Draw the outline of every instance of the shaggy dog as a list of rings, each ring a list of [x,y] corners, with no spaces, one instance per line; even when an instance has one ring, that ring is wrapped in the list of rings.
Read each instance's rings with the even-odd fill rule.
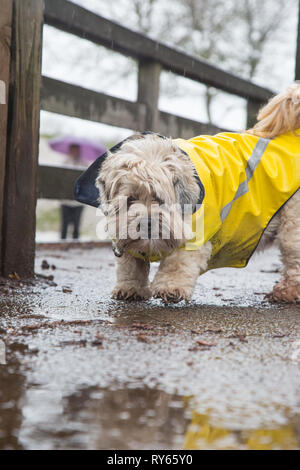
[[[139,300],[148,299],[152,296],[162,299],[166,302],[190,301],[198,276],[207,270],[212,250],[210,241],[206,242],[201,248],[195,251],[186,251],[181,247],[191,239],[191,221],[192,209],[199,199],[200,188],[195,173],[194,165],[190,159],[173,141],[154,134],[132,136],[123,143],[117,152],[109,155],[103,163],[96,184],[100,193],[100,203],[103,211],[107,217],[107,227],[113,241],[113,247],[118,260],[117,273],[117,282],[112,294],[114,298],[122,300]],[[298,189],[272,219],[265,230],[257,247],[257,251],[264,249],[276,241],[280,249],[283,265],[282,278],[274,287],[271,297],[274,301],[296,302],[300,299],[300,192]],[[263,138],[272,139],[300,127],[300,85],[294,84],[286,92],[276,96],[259,112],[257,125],[245,132]],[[149,268],[151,259],[160,259],[160,266],[150,287],[149,283]],[[182,205],[187,205],[191,209],[183,216]]]

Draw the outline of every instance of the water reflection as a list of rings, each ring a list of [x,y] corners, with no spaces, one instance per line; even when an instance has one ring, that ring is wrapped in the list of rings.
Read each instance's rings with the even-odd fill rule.
[[[132,384],[126,387],[107,390],[95,387],[87,387],[65,396],[61,391],[52,388],[35,385],[25,387],[25,380],[19,369],[19,364],[10,352],[10,367],[0,367],[1,386],[0,391],[0,449],[175,449],[198,450],[205,449],[250,449],[261,450],[284,449],[299,449],[300,435],[300,419],[295,417],[290,423],[275,428],[247,430],[231,429],[216,425],[209,414],[201,414],[194,408],[196,401],[193,397],[185,398]]]
[[[184,443],[184,449],[195,450],[211,449],[234,450],[238,449],[253,450],[290,450],[299,449],[300,441],[300,437],[297,423],[284,425],[275,429],[268,429],[246,430],[242,431],[234,430],[228,430],[222,427],[214,426],[210,423],[210,417],[207,415],[200,414],[195,411],[192,414],[192,418],[191,422],[188,426],[185,436]]]
[[[20,434],[23,445],[28,449],[124,449],[178,449],[182,448],[183,436],[188,423],[182,399],[176,396],[147,388],[128,388],[105,390],[93,387],[89,387],[78,391],[66,397],[59,395],[58,391],[34,388],[27,391],[23,410],[24,418]]]
[[[22,398],[25,386],[25,378],[20,369],[20,364],[17,359],[16,352],[22,352],[23,348],[19,345],[13,344],[8,348],[7,355],[9,366],[5,365],[0,365],[0,449],[5,450],[22,449],[22,446],[19,440],[19,431],[22,424],[22,413],[21,409],[22,405]]]
[[[98,428],[93,438],[93,447],[99,449],[147,449],[182,448],[182,439],[187,423],[184,412],[182,401],[179,397],[155,390],[145,388],[143,389],[125,389],[112,391],[101,391],[101,401],[95,400],[91,407],[91,415],[93,421],[97,423]]]

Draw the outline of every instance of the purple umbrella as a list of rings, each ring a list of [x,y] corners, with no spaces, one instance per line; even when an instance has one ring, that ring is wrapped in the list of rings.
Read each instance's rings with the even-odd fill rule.
[[[49,142],[49,146],[55,151],[68,155],[69,155],[70,151],[70,146],[80,146],[80,159],[83,161],[93,161],[106,152],[106,148],[103,144],[99,144],[90,140],[82,138],[72,137],[62,137],[53,139]]]

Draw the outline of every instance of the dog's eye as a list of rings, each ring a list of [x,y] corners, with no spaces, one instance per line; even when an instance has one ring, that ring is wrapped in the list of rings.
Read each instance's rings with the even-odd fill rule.
[[[132,196],[131,196],[127,198],[127,202],[130,204],[136,201],[136,199]]]
[[[156,196],[155,200],[159,205],[163,205],[164,203],[165,202],[161,199],[157,197]]]

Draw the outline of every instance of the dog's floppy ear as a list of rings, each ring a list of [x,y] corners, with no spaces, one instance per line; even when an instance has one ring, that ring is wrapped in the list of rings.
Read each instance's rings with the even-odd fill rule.
[[[183,210],[185,205],[191,205],[193,214],[197,210],[197,206],[202,204],[203,200],[205,196],[205,189],[195,168],[194,169],[194,175],[192,180],[183,173],[176,172],[174,183],[174,188],[177,201]],[[189,159],[188,154],[181,149],[182,155]]]
[[[193,195],[188,189],[187,184],[184,178],[185,177],[177,177],[174,184],[174,187],[177,201],[184,210],[184,206],[190,204],[194,205],[196,204],[198,199],[198,195]]]
[[[198,177],[195,178],[195,184],[192,185],[187,182],[184,175],[181,175],[176,177],[174,184],[174,188],[177,201],[180,205],[183,211],[185,205],[192,205],[192,212],[195,212],[197,204],[201,204],[203,200],[204,196],[204,189],[202,184]]]

